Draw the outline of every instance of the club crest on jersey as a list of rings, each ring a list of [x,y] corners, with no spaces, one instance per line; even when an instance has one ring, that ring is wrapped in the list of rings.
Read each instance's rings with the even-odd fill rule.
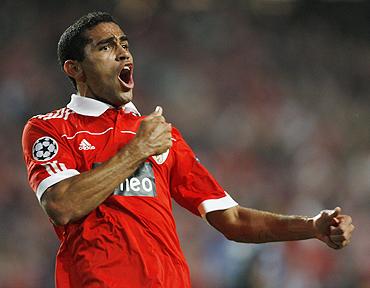
[[[158,164],[163,164],[166,160],[169,154],[169,150],[167,150],[167,151],[161,154],[156,156],[152,156],[152,157],[156,162]]]
[[[58,145],[56,141],[53,138],[45,136],[46,137],[42,137],[37,140],[36,141],[33,146],[33,158],[38,161],[47,161],[51,159],[57,154],[58,150]]]

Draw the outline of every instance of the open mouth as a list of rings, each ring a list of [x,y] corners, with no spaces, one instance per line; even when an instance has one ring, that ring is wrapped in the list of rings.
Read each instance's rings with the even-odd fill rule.
[[[126,65],[128,66],[124,66],[121,70],[118,77],[120,80],[122,85],[127,88],[130,89],[132,89],[134,85],[132,74],[133,66],[131,65]]]

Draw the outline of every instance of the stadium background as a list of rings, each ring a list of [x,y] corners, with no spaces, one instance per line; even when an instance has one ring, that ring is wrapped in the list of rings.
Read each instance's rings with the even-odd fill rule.
[[[53,288],[54,260],[59,244],[52,228],[28,184],[22,156],[21,135],[24,124],[30,117],[62,107],[69,101],[73,88],[57,66],[56,44],[64,29],[83,14],[95,10],[110,11],[119,21],[124,32],[128,35],[135,61],[135,81],[134,102],[143,114],[148,114],[158,105],[163,105],[165,118],[181,131],[201,161],[238,202],[245,206],[281,213],[313,215],[324,207],[331,208],[340,205],[344,212],[352,215],[356,229],[349,247],[339,251],[330,250],[319,241],[311,240],[299,242],[252,245],[237,244],[227,241],[203,221],[175,205],[174,211],[184,252],[190,266],[194,288],[289,287],[293,288],[370,287],[369,205],[370,201],[370,32],[370,6],[366,2],[312,1],[176,0],[102,1],[90,0],[52,1],[2,0],[0,7],[0,160],[0,288]]]

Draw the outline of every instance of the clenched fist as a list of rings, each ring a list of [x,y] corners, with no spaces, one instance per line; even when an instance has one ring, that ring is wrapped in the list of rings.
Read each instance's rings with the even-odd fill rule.
[[[318,215],[314,217],[314,228],[316,232],[316,237],[325,243],[330,247],[334,249],[340,249],[348,245],[350,239],[354,228],[351,217],[347,215],[341,215],[341,207],[337,207],[333,210],[325,210],[321,211]]]
[[[162,107],[157,106],[156,110],[147,117],[143,119],[134,139],[133,142],[135,142],[142,151],[148,157],[161,154],[165,152],[172,146],[171,133],[172,126],[170,124],[166,123],[165,119],[162,115],[163,111]]]

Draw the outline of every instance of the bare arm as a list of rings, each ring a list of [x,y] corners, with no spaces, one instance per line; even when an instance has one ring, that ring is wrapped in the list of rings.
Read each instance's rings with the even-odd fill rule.
[[[258,243],[301,240],[313,238],[317,238],[325,243],[330,247],[334,249],[339,249],[347,245],[354,228],[351,217],[344,215],[339,215],[341,210],[338,206],[335,210],[325,210],[316,216],[312,217],[280,215],[237,206],[226,210],[214,211],[207,214],[207,219],[211,225],[224,234],[227,239],[239,242]]]
[[[65,179],[49,188],[45,191],[41,199],[41,205],[55,225],[61,226],[66,224],[71,221],[75,221],[91,212],[109,197],[114,189],[135,171],[148,157],[163,153],[172,146],[171,135],[171,126],[165,122],[162,112],[162,107],[157,110],[143,120],[132,142],[123,147],[120,151],[107,161],[95,168],[70,178]]]

